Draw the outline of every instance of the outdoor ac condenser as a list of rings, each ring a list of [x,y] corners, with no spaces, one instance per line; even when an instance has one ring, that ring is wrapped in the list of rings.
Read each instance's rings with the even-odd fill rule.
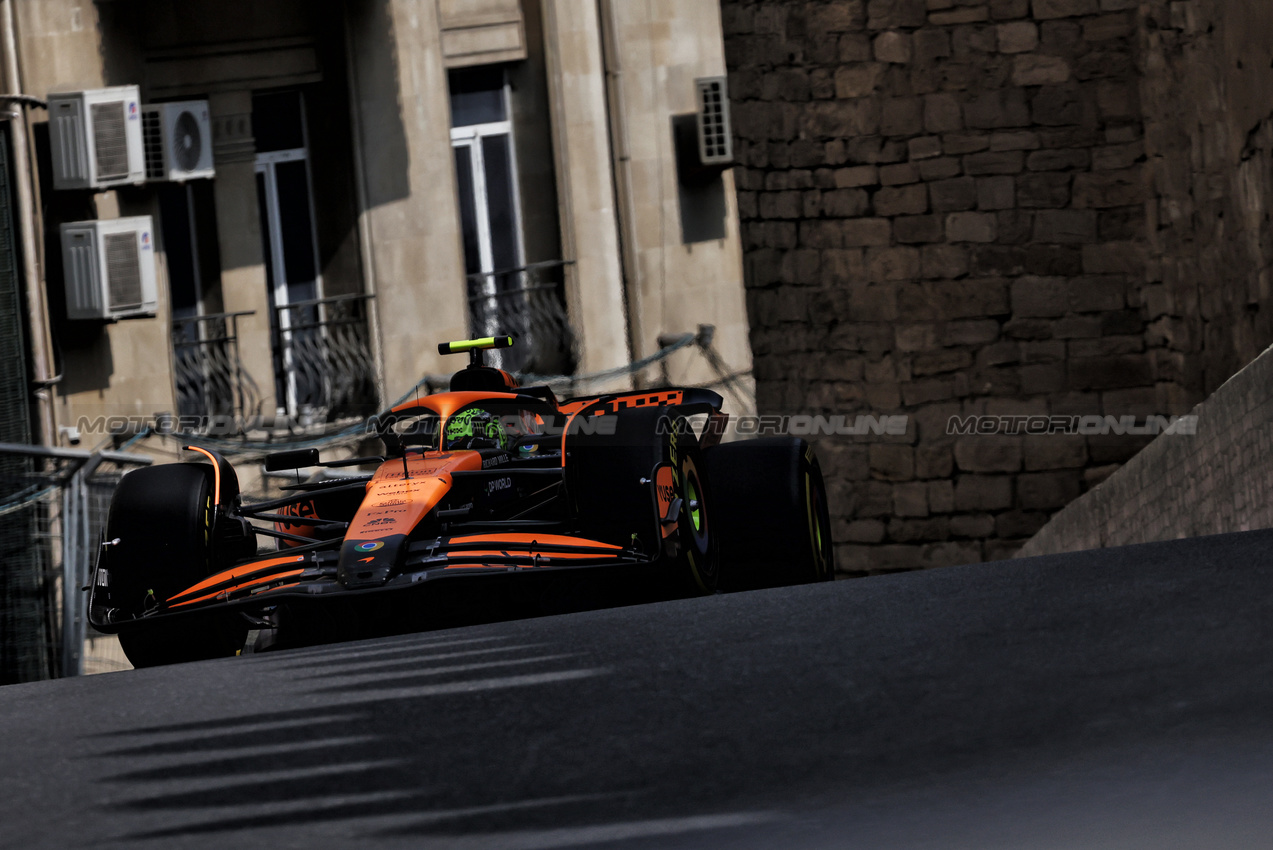
[[[154,316],[157,309],[153,224],[150,216],[100,221],[87,221],[64,224],[60,227],[68,319],[107,320]]]
[[[49,94],[50,138],[55,189],[99,189],[145,182],[145,166],[141,126],[141,104],[137,85]]]
[[[143,133],[147,181],[181,181],[215,177],[212,152],[212,138],[209,108],[207,100],[198,100],[148,105],[143,107]]]

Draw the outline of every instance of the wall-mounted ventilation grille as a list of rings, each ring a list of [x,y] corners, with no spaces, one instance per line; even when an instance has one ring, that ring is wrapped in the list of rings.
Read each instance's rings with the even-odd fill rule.
[[[696,80],[698,99],[698,122],[699,154],[702,164],[727,164],[733,162],[732,141],[732,128],[730,118],[726,77],[711,77]]]

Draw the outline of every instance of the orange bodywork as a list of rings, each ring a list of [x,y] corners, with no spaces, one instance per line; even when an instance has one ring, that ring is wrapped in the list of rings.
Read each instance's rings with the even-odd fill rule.
[[[493,548],[486,550],[465,550],[446,553],[449,559],[461,559],[504,558],[513,553],[494,547],[505,546],[516,546],[515,555],[534,562],[538,557],[548,561],[561,560],[593,560],[619,557],[622,553],[622,547],[616,545],[584,538],[549,534],[509,533],[474,535],[450,538],[447,544],[490,544]],[[450,564],[446,569],[478,569],[493,566],[502,568],[505,564]],[[599,549],[611,550],[614,554],[607,554],[569,551],[570,548],[581,546]]]
[[[189,600],[173,604],[169,607],[176,608],[215,598],[219,596],[231,594],[238,591],[272,583],[281,579],[292,578],[300,575],[304,570],[297,569],[270,575],[217,591]]]
[[[483,401],[512,401],[518,398],[517,394],[507,393],[475,392],[455,392],[438,394],[424,397],[401,404],[393,408],[393,413],[410,413],[414,411],[430,411],[445,420],[466,406]]]
[[[615,396],[607,401],[604,407],[596,411],[597,415],[622,409],[652,406],[670,406],[680,404],[685,394],[680,390],[644,393],[636,392]],[[560,411],[567,414],[577,413],[596,402],[598,398],[572,400],[559,406]]]
[[[620,551],[622,547],[598,541],[563,535],[522,533],[509,533],[505,534],[488,534],[451,537],[449,542],[453,544],[478,543],[500,543],[530,545],[538,544],[548,550],[554,546],[576,546],[583,545]]]
[[[407,459],[405,472],[401,461],[391,461],[383,464],[368,484],[367,494],[347,532],[346,539],[375,541],[397,535],[408,535],[431,509],[450,491],[452,484],[451,472],[480,470],[482,461],[480,454],[468,451],[436,455],[412,456]]]
[[[170,598],[171,607],[179,607],[212,598],[220,594],[276,580],[281,578],[300,574],[301,569],[282,569],[278,572],[239,583],[202,595],[197,595],[202,591],[275,566],[283,568],[302,563],[306,560],[304,556],[288,556],[259,561],[239,566],[216,574]]]
[[[220,466],[215,455],[205,449],[195,446],[186,446],[188,450],[198,453],[206,457],[211,463],[214,473],[214,484],[213,503],[219,505],[221,502],[221,473]]]

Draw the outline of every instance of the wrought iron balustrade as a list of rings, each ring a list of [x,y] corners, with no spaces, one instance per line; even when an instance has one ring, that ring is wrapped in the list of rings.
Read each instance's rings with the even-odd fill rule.
[[[379,403],[375,363],[371,349],[367,318],[371,295],[345,295],[299,302],[275,308],[274,349],[281,404],[285,397],[289,411],[302,417],[336,419],[368,415],[375,412]]]
[[[251,310],[238,312],[206,315],[174,320],[172,334],[174,353],[174,378],[179,416],[207,419],[214,417],[230,417],[239,422],[259,415],[261,400],[259,389],[253,379],[243,368],[239,354],[238,318],[254,314]]]
[[[491,272],[467,275],[471,332],[477,337],[508,333],[518,339],[513,349],[492,353],[492,364],[512,372],[531,372],[541,374],[573,374],[578,361],[577,338],[570,322],[564,295],[564,269],[574,261],[551,261]]]

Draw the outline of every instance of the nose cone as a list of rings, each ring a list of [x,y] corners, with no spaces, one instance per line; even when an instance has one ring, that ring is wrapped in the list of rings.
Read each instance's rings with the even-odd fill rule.
[[[383,586],[395,572],[406,538],[403,534],[379,540],[367,540],[347,539],[342,547],[338,564],[338,579],[344,588],[351,590]]]

